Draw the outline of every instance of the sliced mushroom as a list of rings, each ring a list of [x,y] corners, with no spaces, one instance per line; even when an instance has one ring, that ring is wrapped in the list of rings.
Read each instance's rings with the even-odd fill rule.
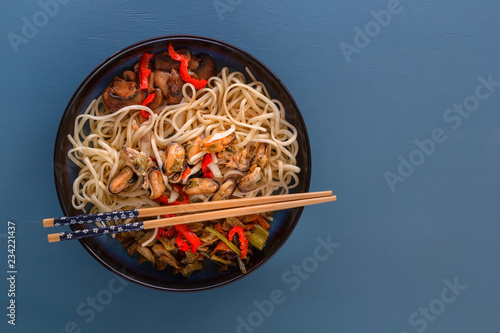
[[[123,80],[127,81],[136,82],[137,78],[137,76],[135,72],[134,71],[126,70],[128,71],[124,71],[122,75]]]
[[[148,94],[150,94],[154,92],[155,90],[155,72],[151,72],[148,79]]]
[[[228,178],[219,188],[216,193],[212,196],[210,200],[212,201],[216,201],[229,199],[235,190],[237,186],[237,181],[233,178]]]
[[[147,106],[153,110],[160,106],[163,101],[163,94],[161,89],[157,88],[154,89],[155,96],[151,103],[147,105]]]
[[[127,81],[119,80],[113,80],[110,84],[104,91],[102,95],[105,106],[112,112],[114,112],[126,106],[135,105],[140,105],[146,96],[145,97],[145,92],[139,89],[136,82]]]
[[[163,71],[168,72],[175,68],[175,69],[179,70],[180,66],[180,61],[177,61],[171,58],[167,50],[162,52],[159,52],[155,54],[154,59],[154,64],[155,70]]]
[[[263,175],[260,167],[256,167],[253,171],[242,178],[240,180],[238,184],[238,189],[242,192],[247,192],[252,191],[256,189],[263,178]]]
[[[212,194],[216,192],[219,188],[219,183],[215,180],[211,178],[190,178],[186,184],[183,188],[183,190],[187,195],[204,194]]]
[[[200,80],[202,79],[207,80],[211,77],[215,75],[216,75],[216,70],[215,63],[212,58],[209,55],[205,54],[201,54],[199,64],[193,71]]]
[[[186,55],[188,58],[189,59],[188,70],[194,70],[199,67],[201,59],[197,57],[193,54],[187,49],[182,49],[176,52]]]
[[[173,69],[169,72],[157,70],[154,73],[154,82],[156,86],[161,90],[165,99],[171,104],[178,104],[182,99],[182,87],[184,83],[179,73],[176,69]]]
[[[123,191],[131,185],[137,181],[137,176],[134,172],[131,167],[127,166],[120,171],[111,181],[108,186],[109,192],[113,194],[117,194]]]
[[[168,83],[167,83],[170,77],[170,72],[169,72],[157,70],[153,72],[154,74],[154,82],[155,86],[159,88],[163,93],[164,96],[167,96],[169,92],[169,88]]]
[[[170,73],[170,77],[168,81],[169,89],[169,93],[166,97],[167,101],[168,101],[172,104],[177,104],[181,102],[183,96],[182,93],[182,87],[185,83],[182,79],[180,74],[176,69],[172,69]]]
[[[145,154],[134,149],[129,147],[123,147],[120,151],[120,158],[125,161],[126,165],[132,168],[137,175],[141,176],[145,174],[149,166],[146,155]]]

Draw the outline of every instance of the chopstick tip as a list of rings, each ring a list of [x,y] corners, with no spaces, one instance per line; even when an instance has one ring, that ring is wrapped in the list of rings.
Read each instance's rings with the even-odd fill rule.
[[[55,234],[50,234],[47,236],[48,240],[49,243],[58,242],[60,241],[60,237],[58,233],[53,233]]]
[[[46,227],[53,227],[54,225],[54,219],[52,218],[47,218],[49,219],[44,219],[43,222],[43,226]]]

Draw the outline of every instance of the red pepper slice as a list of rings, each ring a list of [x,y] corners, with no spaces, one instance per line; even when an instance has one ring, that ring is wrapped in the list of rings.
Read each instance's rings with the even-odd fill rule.
[[[190,174],[191,170],[192,169],[188,166],[186,170],[185,170],[181,176],[181,180],[183,180]]]
[[[150,103],[152,102],[155,97],[155,92],[154,92],[147,96],[141,104],[141,105],[146,106]],[[145,110],[141,110],[140,113],[143,118],[148,119],[150,114],[146,111]]]
[[[241,258],[245,260],[248,250],[248,241],[244,233],[244,229],[240,226],[233,226],[229,232],[228,237],[228,238],[231,242],[235,234],[238,234],[239,238],[241,254]]]
[[[254,223],[248,223],[250,224],[245,224],[244,230],[247,231],[253,230],[254,229],[256,224]]]
[[[213,178],[213,174],[211,170],[207,166],[213,162],[212,154],[208,153],[204,155],[202,162],[202,173],[205,178]]]
[[[139,61],[139,79],[140,89],[148,89],[149,83],[149,76],[151,72],[149,68],[149,62],[153,56],[153,54],[145,53],[143,53]]]
[[[259,214],[257,214],[257,220],[260,225],[264,228],[266,229],[270,229],[270,225],[269,224],[263,216]]]
[[[177,184],[172,184],[178,191],[180,195],[179,196],[180,199],[174,201],[170,203],[167,201],[169,201],[169,197],[165,195],[164,194],[154,200],[160,203],[168,206],[171,205],[175,205],[186,204],[190,203],[189,196],[183,191],[181,186]]]
[[[180,195],[180,197],[183,199],[179,199],[175,201],[176,203],[174,204],[186,204],[190,203],[189,196],[183,191],[182,186],[181,186],[177,184],[172,184],[177,190]]]
[[[184,236],[191,245],[191,252],[195,253],[197,252],[197,248],[201,245],[201,240],[184,224],[180,224],[174,226],[177,231]]]
[[[217,253],[215,252],[219,250],[225,252],[230,251],[234,253],[229,247],[228,245],[221,240],[222,241],[219,241],[217,245],[213,251],[212,250],[211,254]]]
[[[220,223],[216,223],[214,226],[214,229],[218,232],[222,234],[226,233],[224,232]]]
[[[169,238],[174,236],[176,231],[175,228],[171,227],[167,232],[166,230],[162,228],[158,228],[158,232],[156,238],[154,239],[158,239],[161,237],[165,237]],[[161,215],[164,217],[168,217],[177,216],[174,214],[170,214],[166,215]]]
[[[161,195],[161,196],[155,199],[154,200],[165,205],[169,205],[168,200],[170,199],[165,195]]]
[[[189,249],[189,245],[182,239],[181,233],[178,233],[176,239],[176,243],[179,249],[185,252]]]
[[[188,71],[189,59],[184,55],[176,52],[173,47],[170,43],[168,49],[169,54],[172,58],[173,59],[181,62],[180,70],[180,74],[183,80],[187,83],[191,83],[196,89],[200,89],[204,87],[209,82],[206,80],[198,80],[192,77],[191,76]]]

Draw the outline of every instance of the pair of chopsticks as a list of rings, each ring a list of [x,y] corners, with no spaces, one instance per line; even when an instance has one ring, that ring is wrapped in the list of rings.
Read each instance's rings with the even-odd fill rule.
[[[43,219],[43,227],[49,227],[97,222],[103,222],[133,218],[140,218],[171,214],[187,214],[173,217],[134,222],[126,224],[109,226],[100,228],[96,227],[68,232],[53,233],[48,235],[48,241],[52,243],[64,240],[76,239],[118,233],[151,229],[198,222],[202,222],[217,219],[262,213],[312,205],[329,202],[336,200],[336,196],[332,195],[332,191],[313,192],[257,197],[187,204],[183,205],[154,207],[77,216]]]

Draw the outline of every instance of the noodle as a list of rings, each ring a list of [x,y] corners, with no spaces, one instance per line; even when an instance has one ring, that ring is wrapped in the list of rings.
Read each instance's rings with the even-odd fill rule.
[[[161,159],[159,151],[164,149],[169,143],[174,141],[183,144],[201,135],[207,137],[216,132],[226,130],[234,126],[236,138],[233,146],[240,148],[260,142],[270,145],[270,155],[269,162],[262,171],[264,179],[255,190],[245,193],[236,190],[233,196],[244,197],[287,193],[300,183],[297,174],[301,171],[296,165],[296,157],[298,152],[297,129],[285,120],[285,111],[283,105],[270,97],[264,85],[256,80],[250,72],[251,82],[245,84],[245,75],[240,72],[229,73],[228,68],[223,68],[220,74],[211,78],[207,87],[196,91],[191,84],[184,84],[182,89],[183,99],[180,104],[164,106],[158,113],[145,106],[134,105],[125,107],[113,113],[108,113],[104,105],[101,97],[91,102],[86,111],[75,119],[74,133],[67,136],[73,147],[68,153],[69,158],[80,168],[79,176],[74,180],[72,203],[74,208],[86,212],[91,207],[90,212],[138,208],[144,206],[158,206],[156,202],[150,199],[146,190],[142,189],[140,182],[118,194],[110,194],[107,188],[110,181],[125,165],[119,158],[119,152],[122,147],[128,147],[143,151],[149,149],[161,168]],[[242,177],[244,173],[235,169],[223,168],[222,173],[224,179],[234,175]],[[140,109],[152,115],[144,122],[140,115]],[[163,175],[167,188],[171,190],[167,177]]]

